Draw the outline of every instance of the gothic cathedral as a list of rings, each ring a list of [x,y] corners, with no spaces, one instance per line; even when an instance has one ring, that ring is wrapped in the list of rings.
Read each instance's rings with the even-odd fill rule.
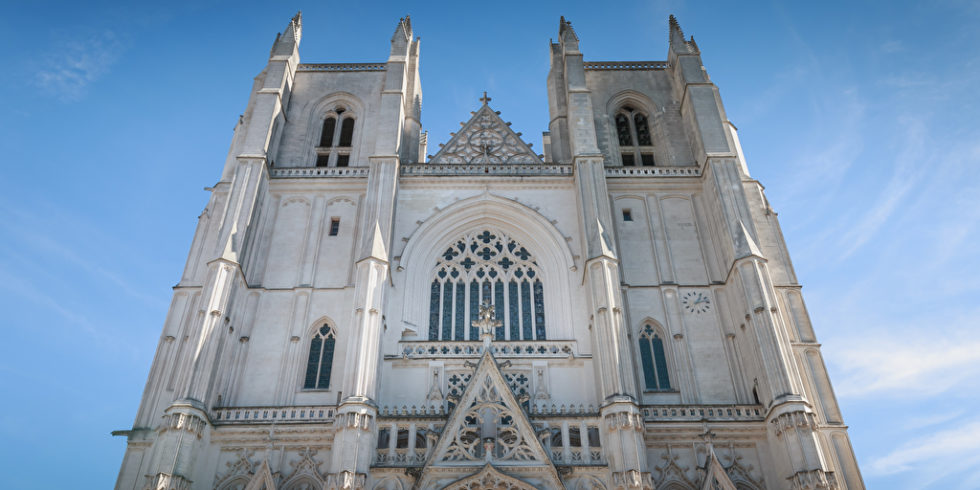
[[[397,23],[386,63],[300,64],[301,16],[297,15],[277,38],[236,128],[224,169],[199,220],[185,269],[174,294],[133,428],[117,432],[129,440],[117,483],[117,489],[386,489],[862,489],[862,479],[778,223],[759,182],[749,175],[737,136],[694,43],[671,16],[667,61],[586,61],[571,23],[561,19],[547,78],[549,124],[539,153],[507,124],[485,93],[461,128],[427,156],[427,134],[421,131],[420,44],[407,17]]]

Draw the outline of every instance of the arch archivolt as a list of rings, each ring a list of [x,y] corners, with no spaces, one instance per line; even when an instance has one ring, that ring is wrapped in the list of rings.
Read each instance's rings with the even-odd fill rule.
[[[608,101],[606,105],[606,113],[611,119],[622,106],[632,104],[637,109],[641,110],[651,117],[656,111],[658,106],[646,95],[634,90],[624,90],[612,96]]]
[[[459,201],[437,212],[418,227],[409,239],[399,259],[398,266],[405,271],[405,284],[403,302],[403,320],[421,336],[426,333],[430,286],[433,271],[442,252],[461,237],[470,232],[479,232],[478,228],[487,227],[499,229],[528,249],[536,259],[546,288],[545,301],[545,315],[548,319],[549,339],[568,339],[572,335],[571,275],[575,265],[571,251],[562,233],[546,218],[536,211],[518,202],[488,193]]]

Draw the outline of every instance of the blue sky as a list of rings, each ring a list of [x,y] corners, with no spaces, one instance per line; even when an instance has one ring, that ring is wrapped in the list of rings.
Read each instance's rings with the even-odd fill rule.
[[[108,433],[131,426],[165,315],[207,193],[202,189],[218,179],[237,116],[244,111],[253,78],[263,67],[274,36],[297,10],[304,10],[304,62],[384,62],[397,18],[411,13],[416,34],[422,37],[423,121],[432,145],[446,141],[487,89],[497,110],[538,149],[548,118],[545,85],[549,38],[556,37],[559,14],[574,22],[586,60],[664,60],[667,52],[667,16],[673,12],[703,50],[703,60],[740,134],[751,173],[762,181],[781,222],[867,484],[873,488],[980,488],[980,260],[977,253],[980,240],[980,95],[980,4],[970,1],[844,3],[616,2],[600,10],[588,2],[452,3],[337,2],[257,4],[216,0],[185,3],[31,2],[11,0],[0,5],[0,153],[4,156],[0,182],[0,334],[0,488],[49,488],[70,480],[82,488],[105,488],[113,485],[126,442]]]

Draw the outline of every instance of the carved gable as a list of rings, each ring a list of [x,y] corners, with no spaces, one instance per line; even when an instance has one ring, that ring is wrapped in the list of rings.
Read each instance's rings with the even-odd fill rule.
[[[491,354],[485,352],[445,427],[424,471],[423,481],[434,478],[441,469],[491,467],[495,472],[502,468],[521,467],[521,474],[547,482],[547,488],[564,488],[552,463],[537,437],[535,431]],[[531,488],[522,486],[505,488]]]
[[[487,103],[490,99],[484,94],[482,107],[478,109],[458,133],[453,134],[448,143],[441,145],[441,150],[427,163],[436,164],[539,164],[543,162],[508,124],[499,117],[498,113],[492,110]]]
[[[526,482],[502,473],[495,469],[490,464],[486,464],[481,471],[473,475],[464,478],[447,486],[445,490],[480,490],[484,489],[507,490],[532,490],[534,487]]]
[[[700,488],[702,490],[737,490],[734,484],[729,477],[725,469],[718,460],[713,449],[709,444],[708,449],[708,453],[705,464],[704,473]]]

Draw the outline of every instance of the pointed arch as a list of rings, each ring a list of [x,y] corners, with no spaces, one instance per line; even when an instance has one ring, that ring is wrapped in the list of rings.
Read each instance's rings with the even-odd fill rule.
[[[454,203],[437,212],[422,223],[410,237],[399,259],[398,265],[406,271],[406,280],[403,317],[405,322],[421,336],[427,336],[429,322],[432,269],[448,246],[460,237],[472,232],[478,232],[487,227],[502,231],[532,253],[540,270],[541,282],[549,288],[543,305],[544,316],[555,329],[549,331],[549,338],[570,338],[572,325],[569,275],[575,266],[571,251],[564,236],[550,221],[535,210],[515,201],[487,193]]]
[[[489,464],[486,464],[480,471],[472,475],[456,481],[445,487],[446,490],[478,490],[486,488],[492,488],[496,490],[533,490],[535,487],[524,481],[501,472]]]
[[[623,166],[654,166],[656,162],[655,153],[656,153],[653,121],[657,111],[657,105],[647,96],[634,90],[624,90],[612,96],[607,102],[606,113],[612,122],[611,147],[613,157],[617,156]]]
[[[345,166],[350,162],[356,162],[359,157],[359,148],[363,133],[363,123],[365,108],[361,100],[353,94],[341,91],[332,93],[308,103],[303,109],[306,115],[307,125],[304,146],[306,153],[306,160],[312,162],[311,166]]]
[[[324,317],[313,325],[307,333],[306,337],[308,344],[307,354],[304,365],[304,372],[302,388],[306,390],[329,390],[337,342],[337,333],[332,323]]]
[[[386,476],[375,484],[373,488],[375,490],[404,490],[405,486],[399,478],[395,476]]]
[[[639,361],[643,382],[643,390],[648,391],[676,391],[677,384],[675,379],[669,338],[661,324],[651,318],[646,318],[640,323],[636,337],[638,344]]]

